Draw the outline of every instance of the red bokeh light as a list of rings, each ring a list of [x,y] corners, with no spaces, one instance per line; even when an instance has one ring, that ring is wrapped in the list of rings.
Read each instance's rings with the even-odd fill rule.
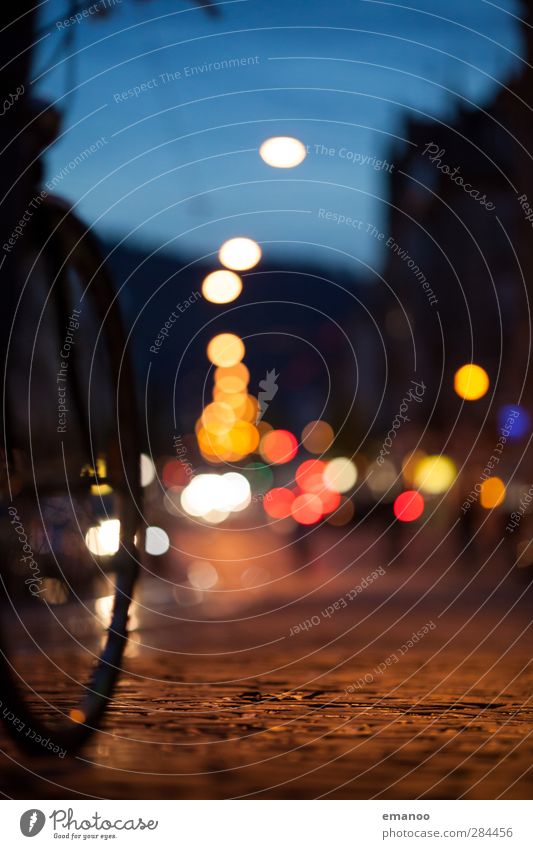
[[[280,519],[291,517],[291,509],[296,495],[291,491],[285,488],[274,488],[266,493],[263,501],[265,512],[273,518]]]
[[[163,483],[166,488],[182,486],[185,486],[189,483],[190,477],[187,473],[187,468],[185,464],[177,460],[170,460],[164,464],[162,471],[162,479]]]
[[[394,502],[393,508],[395,517],[401,521],[408,522],[414,521],[422,515],[424,508],[424,500],[420,493],[415,490],[409,490],[398,495]]]
[[[317,493],[325,487],[323,476],[327,464],[320,460],[308,460],[301,463],[296,472],[296,481],[299,487],[305,492]]]
[[[324,514],[328,514],[337,510],[341,503],[341,494],[324,488],[316,493],[320,499],[322,506],[322,510]]]
[[[292,505],[292,516],[299,524],[310,525],[320,521],[323,514],[322,503],[320,499],[317,495],[310,493],[304,493],[296,497]]]

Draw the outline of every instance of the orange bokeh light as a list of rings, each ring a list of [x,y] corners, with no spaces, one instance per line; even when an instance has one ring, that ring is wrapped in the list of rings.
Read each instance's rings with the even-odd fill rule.
[[[210,434],[220,435],[227,433],[236,421],[236,416],[234,411],[230,405],[219,401],[215,401],[207,406],[204,410],[202,416],[202,425]]]
[[[298,445],[296,438],[292,433],[286,430],[272,430],[265,435],[261,442],[261,454],[266,462],[273,464],[281,464],[289,462],[296,456]]]
[[[245,347],[243,342],[239,337],[234,334],[228,333],[222,333],[212,338],[207,347],[207,354],[208,358],[214,365],[222,367],[231,367],[236,365],[243,359],[245,352]]]
[[[242,393],[246,391],[247,384],[239,377],[235,375],[227,375],[216,379],[215,390],[225,394]]]
[[[230,407],[234,412],[234,420],[241,417],[247,407],[247,395],[244,393],[228,393],[220,391],[218,388],[215,388],[213,394],[214,400]]]
[[[490,477],[483,481],[481,485],[480,498],[480,503],[483,508],[488,509],[492,509],[499,506],[504,502],[506,494],[506,487],[503,481],[498,477]]]
[[[237,377],[244,385],[248,385],[250,374],[248,369],[244,363],[240,362],[235,365],[230,367],[216,367],[214,375],[214,379],[217,384],[223,377]]]

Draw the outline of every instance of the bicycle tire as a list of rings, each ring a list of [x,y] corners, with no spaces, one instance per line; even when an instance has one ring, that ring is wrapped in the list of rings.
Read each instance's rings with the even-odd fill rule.
[[[56,746],[72,755],[96,730],[112,695],[121,668],[128,635],[128,613],[139,570],[139,560],[135,537],[141,523],[140,446],[133,369],[117,295],[100,253],[96,239],[60,198],[48,196],[39,211],[35,222],[44,241],[43,251],[58,271],[52,285],[61,286],[61,276],[70,265],[87,284],[87,292],[102,323],[111,369],[116,402],[115,410],[121,462],[115,465],[111,477],[113,489],[119,498],[120,548],[111,561],[116,577],[112,614],[104,646],[95,665],[74,720],[71,712],[50,723],[43,721],[33,708],[4,647],[4,641],[0,633],[0,700],[4,727],[19,746],[33,754],[51,754]],[[17,734],[11,714],[36,732],[33,738]],[[39,739],[48,738],[54,746],[43,748]],[[2,577],[4,592],[6,586]]]

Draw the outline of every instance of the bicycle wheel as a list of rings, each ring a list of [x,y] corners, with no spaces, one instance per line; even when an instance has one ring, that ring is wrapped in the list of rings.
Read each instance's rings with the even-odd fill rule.
[[[73,752],[97,728],[120,670],[127,638],[128,617],[139,566],[136,536],[141,514],[139,470],[140,453],[132,365],[116,295],[92,235],[58,199],[49,197],[37,211],[28,234],[33,248],[25,248],[25,281],[13,322],[4,379],[4,474],[1,487],[0,522],[1,579],[0,712],[8,731],[21,746],[35,753],[63,756]]]

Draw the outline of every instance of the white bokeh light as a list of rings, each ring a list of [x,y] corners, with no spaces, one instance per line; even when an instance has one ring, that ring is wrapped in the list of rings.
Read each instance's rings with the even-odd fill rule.
[[[145,540],[145,549],[148,554],[155,556],[160,556],[168,551],[170,546],[170,541],[167,533],[162,528],[155,526],[150,526],[146,529]]]
[[[260,246],[254,240],[243,237],[236,237],[225,242],[221,247],[219,253],[219,258],[222,265],[229,269],[236,271],[241,271],[249,269],[255,266],[260,261],[262,254]]]
[[[248,480],[241,474],[237,472],[229,472],[222,475],[214,474],[201,474],[194,478],[181,494],[181,507],[189,516],[201,518],[212,524],[218,524],[226,519],[230,513],[244,510],[251,502],[251,489]]]
[[[89,528],[85,536],[85,543],[90,552],[97,556],[109,556],[115,554],[118,550],[120,546],[120,521],[116,518],[102,521],[100,525]]]

